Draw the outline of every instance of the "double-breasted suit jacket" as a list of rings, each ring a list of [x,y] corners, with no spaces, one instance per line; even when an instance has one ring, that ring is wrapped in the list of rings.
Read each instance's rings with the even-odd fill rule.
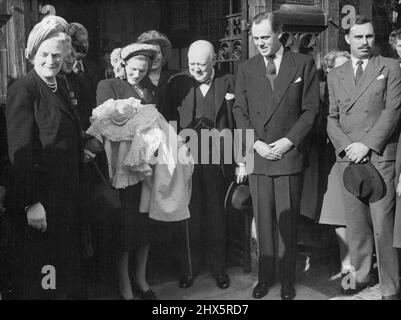
[[[400,107],[401,101],[400,78],[401,72],[396,60],[377,56],[371,58],[357,87],[352,66],[350,61],[332,71],[328,75],[328,82],[330,102],[327,130],[336,151],[338,161],[349,161],[344,152],[347,146],[355,142],[361,142],[372,150],[371,159],[373,163],[389,161],[395,161],[399,130]]]
[[[347,191],[342,189],[346,212],[345,216],[349,238],[349,247],[352,265],[355,269],[355,275],[357,283],[366,283],[370,279],[373,251],[376,250],[380,282],[383,292],[383,296],[389,296],[397,293],[399,289],[397,250],[393,247],[395,195],[394,184],[396,151],[399,134],[399,124],[401,108],[401,70],[396,60],[373,55],[369,60],[363,75],[357,85],[355,82],[354,69],[351,61],[331,71],[328,76],[328,83],[330,104],[327,125],[328,134],[336,150],[336,154],[340,172],[344,172],[349,163],[344,150],[352,143],[359,142],[370,148],[370,160],[381,176],[386,186],[386,193],[382,200],[367,205]]]
[[[279,70],[272,87],[270,80],[266,75],[267,68],[264,57],[260,54],[240,64],[238,71],[236,83],[236,98],[234,108],[234,118],[239,129],[250,129],[254,131],[254,140],[251,145],[245,145],[245,152],[254,153],[254,168],[249,177],[253,206],[257,229],[259,249],[259,282],[268,284],[274,281],[276,260],[280,259],[280,282],[284,285],[293,286],[295,281],[297,237],[297,217],[300,212],[300,202],[302,190],[302,173],[305,167],[306,157],[304,147],[305,139],[314,126],[315,119],[319,109],[319,90],[315,64],[312,57],[284,50]],[[261,157],[258,153],[253,151],[254,142],[260,140],[267,144],[271,144],[282,138],[288,138],[295,146],[278,161],[270,161]],[[275,226],[277,226],[279,237],[275,236]]]
[[[255,141],[260,140],[268,144],[272,143],[286,136],[296,147],[285,155],[283,160],[274,162],[264,159],[255,152],[254,174],[263,174],[275,176],[296,174],[302,172],[305,166],[305,156],[303,152],[303,146],[304,140],[311,130],[319,109],[319,101],[318,80],[314,61],[311,57],[285,50],[283,56],[279,72],[275,81],[273,95],[267,89],[269,80],[266,76],[266,66],[263,57],[259,54],[239,66],[236,84],[237,89],[234,110],[234,115],[238,129],[254,129]],[[250,152],[254,144],[247,146],[246,152]]]

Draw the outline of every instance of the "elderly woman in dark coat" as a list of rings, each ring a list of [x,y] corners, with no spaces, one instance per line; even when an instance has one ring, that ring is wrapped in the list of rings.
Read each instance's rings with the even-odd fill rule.
[[[80,164],[82,159],[80,118],[72,105],[63,81],[56,77],[61,68],[66,46],[71,40],[66,33],[68,25],[64,19],[54,16],[48,16],[36,25],[29,35],[25,57],[35,66],[33,70],[10,86],[7,97],[6,108],[7,129],[12,185],[8,191],[11,198],[9,209],[12,213],[16,237],[15,266],[13,270],[17,296],[24,299],[43,299],[64,298],[69,294],[77,294],[80,282],[80,244],[78,203],[80,180]]]
[[[120,296],[126,300],[133,300],[134,290],[143,299],[148,300],[152,300],[156,299],[155,294],[150,288],[146,278],[146,270],[150,243],[152,238],[152,234],[153,226],[148,214],[139,210],[142,182],[138,184],[119,190],[122,208],[121,213],[121,218],[119,222],[119,253],[117,259],[117,267]],[[119,48],[114,50],[111,55],[111,60],[114,70],[116,78],[103,80],[98,84],[97,93],[97,104],[98,106],[110,99],[127,99],[131,97],[141,100],[143,104],[152,104],[156,103],[155,96],[156,89],[147,76],[151,70],[152,62],[156,54],[156,47],[151,45],[134,43],[123,48]],[[131,284],[129,273],[129,257],[132,250],[136,250],[135,281],[135,286]]]

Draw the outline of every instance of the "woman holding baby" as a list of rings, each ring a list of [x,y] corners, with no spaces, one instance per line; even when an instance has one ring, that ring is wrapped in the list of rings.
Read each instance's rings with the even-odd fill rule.
[[[152,222],[147,214],[139,211],[142,182],[119,190],[122,208],[118,231],[119,233],[119,253],[117,259],[118,287],[119,293],[122,299],[131,300],[134,298],[134,292],[139,295],[142,299],[149,300],[155,300],[157,295],[151,290],[146,278],[146,272],[149,250],[152,234]],[[154,86],[146,75],[150,72],[153,60],[156,54],[156,48],[151,45],[134,43],[121,49],[115,49],[111,56],[112,63],[116,77],[112,79],[103,80],[98,84],[97,93],[97,104],[98,106],[110,99],[125,99],[133,97],[140,100],[145,104],[150,104],[155,101]],[[136,250],[135,269],[135,282],[131,284],[129,269],[129,260],[130,252]]]

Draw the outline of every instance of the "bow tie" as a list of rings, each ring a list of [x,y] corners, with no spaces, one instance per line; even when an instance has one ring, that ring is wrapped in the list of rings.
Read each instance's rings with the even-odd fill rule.
[[[209,86],[211,84],[212,80],[212,78],[208,79],[207,81],[201,82],[197,81],[198,85],[208,85]]]

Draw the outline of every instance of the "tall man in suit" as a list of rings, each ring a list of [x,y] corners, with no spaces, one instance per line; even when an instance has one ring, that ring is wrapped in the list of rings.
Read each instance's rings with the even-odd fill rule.
[[[178,120],[180,129],[193,129],[198,139],[198,161],[195,165],[192,181],[192,195],[190,205],[191,218],[187,221],[183,227],[186,240],[181,243],[181,247],[186,249],[180,250],[182,273],[179,283],[180,287],[187,288],[193,284],[193,276],[200,272],[201,254],[206,255],[210,261],[212,273],[215,278],[217,286],[222,289],[229,288],[230,280],[226,272],[226,221],[223,203],[224,199],[225,183],[230,177],[230,166],[225,166],[220,157],[217,163],[201,163],[202,155],[206,152],[213,154],[212,145],[207,144],[205,149],[201,149],[201,130],[205,132],[215,129],[219,132],[224,129],[233,129],[232,105],[234,100],[234,83],[232,75],[224,75],[216,73],[214,69],[216,58],[213,46],[209,41],[200,40],[191,44],[188,54],[189,71],[175,75],[170,79],[166,93],[165,102],[161,110],[168,120]],[[224,149],[219,150],[224,154]]]
[[[255,153],[254,169],[249,178],[257,230],[259,250],[259,281],[253,291],[253,297],[257,299],[264,297],[268,292],[268,287],[274,281],[275,263],[278,255],[282,299],[291,301],[296,295],[294,286],[295,282],[297,241],[297,220],[300,210],[300,200],[302,184],[302,175],[305,165],[303,142],[313,126],[319,108],[319,91],[315,63],[311,57],[284,49],[279,40],[281,26],[277,14],[268,12],[256,15],[252,21],[252,35],[259,54],[239,65],[236,83],[236,101],[233,109],[237,127],[241,129],[254,129],[255,143],[244,151]],[[278,232],[278,239],[275,239],[275,228]],[[241,169],[239,175],[245,174]]]
[[[375,246],[383,299],[395,299],[399,291],[399,268],[396,249],[392,247],[394,221],[395,189],[394,185],[396,150],[398,138],[400,133],[399,128],[401,97],[401,70],[396,60],[372,55],[374,43],[374,29],[370,20],[364,17],[358,17],[345,38],[351,49],[351,60],[340,67],[331,71],[328,76],[328,83],[330,102],[328,122],[327,126],[328,134],[336,150],[337,158],[343,172],[350,162],[357,164],[370,161],[384,180],[386,187],[386,193],[383,199],[373,203],[363,202],[343,188],[351,261],[354,271],[351,275],[354,281],[350,281],[349,288],[342,286],[343,294],[354,294],[372,284],[372,258]]]

